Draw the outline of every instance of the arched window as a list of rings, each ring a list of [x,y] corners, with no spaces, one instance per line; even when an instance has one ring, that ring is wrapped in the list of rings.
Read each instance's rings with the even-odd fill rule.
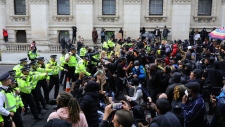
[[[212,4],[212,0],[199,0],[198,3],[198,15],[201,15],[199,16],[203,15],[207,16],[211,16]]]
[[[15,15],[26,15],[26,0],[14,0],[14,9]]]
[[[163,15],[163,0],[149,0],[149,15]]]
[[[57,14],[60,15],[70,15],[70,0],[57,0]]]
[[[115,15],[116,13],[116,0],[102,0],[102,15]]]

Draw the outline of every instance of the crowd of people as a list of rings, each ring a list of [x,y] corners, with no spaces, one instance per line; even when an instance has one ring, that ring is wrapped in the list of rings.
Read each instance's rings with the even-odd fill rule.
[[[60,64],[56,62],[57,55],[50,55],[51,59],[45,64],[45,58],[38,56],[35,41],[31,45],[31,50],[28,52],[29,64],[27,58],[21,59],[19,64],[11,70],[0,77],[1,84],[0,91],[0,118],[1,126],[8,127],[12,127],[12,120],[17,127],[23,127],[21,116],[21,111],[27,112],[28,105],[35,119],[42,119],[41,110],[48,110],[47,104],[51,104],[54,100],[49,101],[49,93],[54,87],[55,111],[50,114],[44,127],[109,127],[181,127],[225,127],[225,64],[224,60],[225,56],[225,43],[218,40],[212,40],[207,36],[190,43],[191,39],[187,40],[175,40],[171,44],[166,42],[169,31],[165,26],[162,35],[158,27],[153,33],[156,38],[150,38],[144,35],[146,32],[144,28],[140,31],[140,37],[137,39],[116,39],[113,37],[107,40],[102,38],[102,51],[96,46],[92,48],[86,45],[80,35],[75,46],[72,42],[69,48],[63,48],[60,58]],[[213,116],[209,123],[207,117],[208,114]],[[62,83],[63,92],[59,92],[59,87]],[[96,42],[96,30],[94,29],[94,39]],[[42,96],[41,87],[44,91]],[[124,33],[121,28],[120,33]],[[102,37],[104,33],[100,33]]]

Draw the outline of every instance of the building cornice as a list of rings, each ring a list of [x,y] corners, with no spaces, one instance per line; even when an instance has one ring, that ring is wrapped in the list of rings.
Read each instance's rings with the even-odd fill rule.
[[[124,3],[141,3],[143,1],[141,0],[124,0]]]
[[[0,0],[0,4],[5,4],[6,2],[6,0]]]
[[[174,0],[171,2],[179,4],[184,4],[191,3],[191,0]]]
[[[93,3],[95,1],[91,0],[76,0],[76,3]]]
[[[40,4],[44,3],[48,4],[49,2],[49,0],[30,0],[30,3],[36,3],[34,4],[38,3],[36,4],[42,3]]]
[[[222,0],[222,4],[224,5],[225,4],[225,0]]]

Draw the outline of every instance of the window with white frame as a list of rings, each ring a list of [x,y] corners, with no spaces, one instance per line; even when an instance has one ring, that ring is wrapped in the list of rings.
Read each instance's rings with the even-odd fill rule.
[[[115,15],[116,13],[116,0],[102,0],[102,15]]]
[[[198,3],[198,15],[211,16],[212,4],[212,0],[199,0]]]
[[[163,0],[149,0],[149,15],[163,15]]]
[[[26,0],[14,0],[14,9],[15,15],[26,15]]]
[[[60,15],[70,15],[70,0],[57,0],[57,14]]]

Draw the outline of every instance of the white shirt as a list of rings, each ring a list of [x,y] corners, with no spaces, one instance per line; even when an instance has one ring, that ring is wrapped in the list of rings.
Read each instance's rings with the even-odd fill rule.
[[[65,55],[65,60],[69,58],[69,54],[72,54],[72,52],[70,52]],[[78,62],[79,61],[82,59],[79,57],[80,56],[76,54],[76,58]]]
[[[6,116],[7,116],[11,113],[5,109],[4,106],[5,100],[5,96],[1,91],[0,94],[0,114]],[[0,86],[2,88],[6,90],[8,89],[8,86],[2,86],[4,85]]]

